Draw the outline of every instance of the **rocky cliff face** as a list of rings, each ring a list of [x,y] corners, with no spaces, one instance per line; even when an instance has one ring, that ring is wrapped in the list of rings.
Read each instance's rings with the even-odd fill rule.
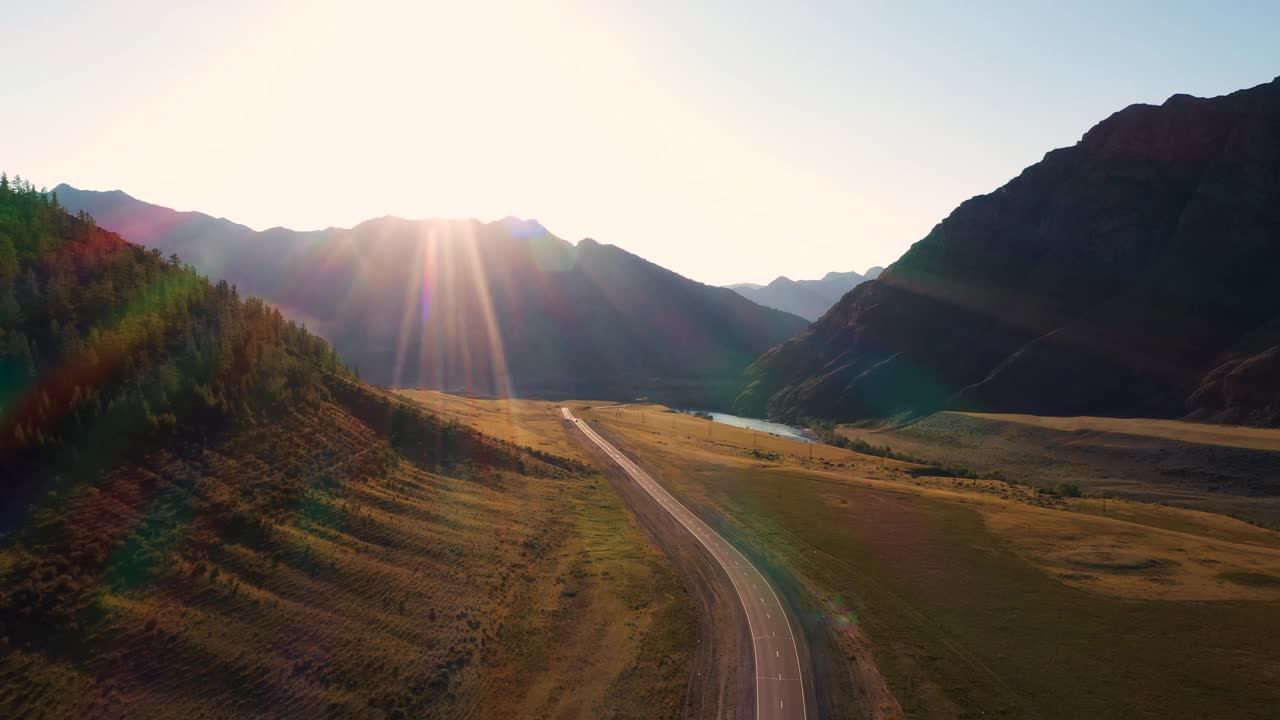
[[[1132,105],[1095,126],[1075,146],[1054,151],[995,192],[967,200],[875,281],[858,286],[800,336],[768,352],[748,369],[737,409],[793,420],[805,416],[855,419],[956,408],[1048,414],[1187,415],[1222,420],[1274,423],[1279,420],[1277,370],[1280,334],[1270,330],[1280,313],[1280,101],[1280,80],[1211,100],[1176,95],[1160,106]]]

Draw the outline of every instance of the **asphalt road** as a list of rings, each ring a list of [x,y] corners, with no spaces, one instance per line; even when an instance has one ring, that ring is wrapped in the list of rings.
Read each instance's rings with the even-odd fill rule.
[[[691,533],[720,565],[731,581],[743,605],[753,643],[756,697],[756,717],[760,720],[804,720],[807,715],[798,649],[785,611],[778,597],[761,573],[736,549],[677,500],[646,472],[563,406],[560,411],[621,467],[639,485]]]

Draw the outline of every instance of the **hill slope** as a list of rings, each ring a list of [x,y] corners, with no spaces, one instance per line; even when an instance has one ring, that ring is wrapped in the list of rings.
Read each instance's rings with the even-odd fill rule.
[[[762,356],[746,373],[746,388],[736,402],[741,411],[794,419],[809,415],[849,420],[951,408],[1057,415],[1192,416],[1231,422],[1280,423],[1280,333],[1280,277],[1273,270],[1280,265],[1280,79],[1212,100],[1176,95],[1160,106],[1134,105],[1097,124],[1073,147],[1056,150],[995,192],[967,200],[875,281],[858,287],[800,336]]]
[[[687,683],[692,619],[688,599],[659,553],[626,518],[620,499],[580,463],[501,442],[423,412],[355,380],[324,344],[257,300],[241,301],[227,283],[215,284],[64,211],[44,194],[0,180],[0,692],[0,716],[29,718],[104,717],[195,718],[266,717],[510,717],[584,715],[638,717],[675,714]]]
[[[585,240],[575,246],[551,235],[535,222],[510,218],[495,222],[378,218],[349,229],[296,232],[278,228],[262,232],[197,213],[180,213],[136,200],[121,192],[87,192],[61,185],[55,192],[68,207],[89,211],[104,227],[117,229],[143,245],[183,256],[198,269],[269,301],[331,341],[342,359],[376,382],[482,393],[580,397],[658,395],[702,402],[728,402],[736,377],[757,355],[800,331],[806,323],[797,317],[755,305],[731,291],[696,283],[615,247]]]
[[[821,280],[806,280],[794,281],[781,275],[767,285],[741,284],[726,286],[757,304],[794,314],[810,321],[817,320],[845,294],[855,286],[879,276],[884,268],[872,267],[864,274],[853,272],[829,272]]]

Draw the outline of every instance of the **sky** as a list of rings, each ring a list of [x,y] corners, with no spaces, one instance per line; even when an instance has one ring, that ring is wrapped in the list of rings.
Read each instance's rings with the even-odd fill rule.
[[[1000,186],[1051,149],[1072,144],[1092,125],[1131,103],[1158,103],[1178,92],[1212,97],[1280,76],[1280,3],[1098,2],[925,3],[696,1],[382,2],[93,2],[0,0],[0,41],[8,64],[0,92],[0,168],[50,187],[62,182],[86,189],[121,189],[148,202],[225,217],[259,229],[347,227],[376,216],[535,218],[559,237],[612,243],[689,277],[712,284],[810,278],[891,263],[962,201]]]

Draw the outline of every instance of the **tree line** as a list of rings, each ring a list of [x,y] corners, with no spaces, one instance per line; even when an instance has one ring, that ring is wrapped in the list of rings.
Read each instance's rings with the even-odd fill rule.
[[[258,299],[242,299],[234,286],[205,279],[175,256],[164,258],[98,227],[90,215],[67,213],[54,194],[35,189],[28,181],[0,174],[0,467],[0,492],[7,508],[22,510],[16,502],[41,491],[52,478],[87,477],[136,453],[161,446],[177,435],[200,440],[229,420],[261,421],[326,396],[325,374],[351,375],[327,343]],[[9,513],[0,529],[17,520]]]

